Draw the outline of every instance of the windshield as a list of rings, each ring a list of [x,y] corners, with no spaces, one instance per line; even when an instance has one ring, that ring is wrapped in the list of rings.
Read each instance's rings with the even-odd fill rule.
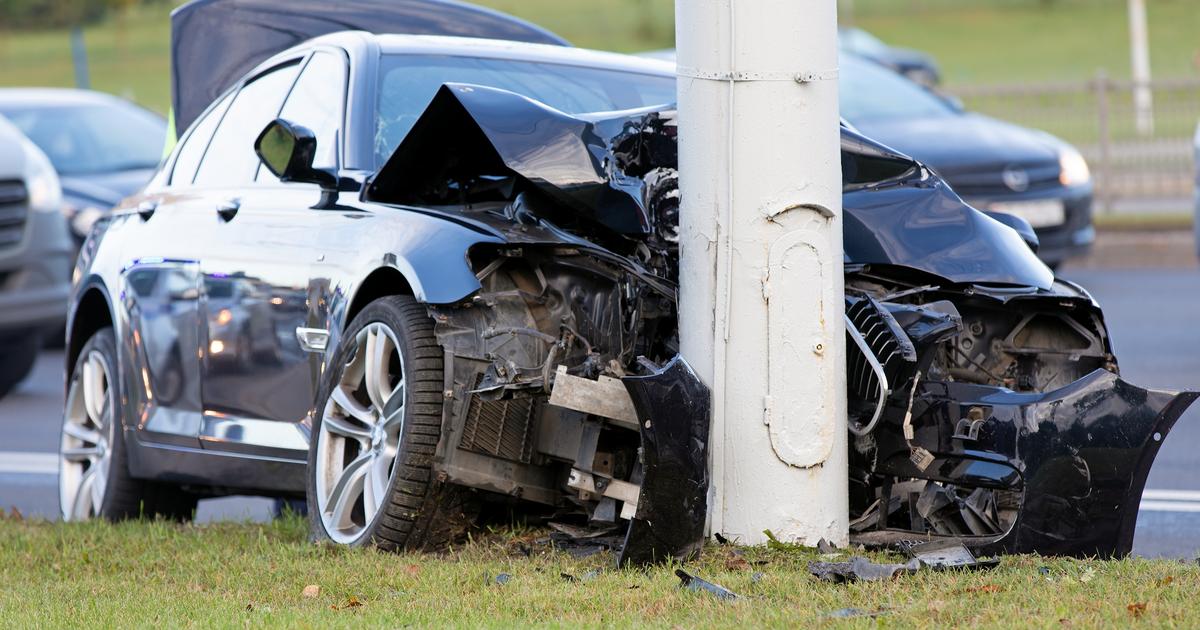
[[[48,156],[56,170],[62,175],[84,175],[156,167],[161,157],[165,134],[165,122],[158,116],[131,105],[68,105],[0,106],[0,113],[6,116]]]
[[[840,71],[839,90],[841,115],[853,124],[868,120],[914,118],[953,115],[955,111],[949,104],[923,87],[880,65],[844,53],[840,58]]]
[[[381,60],[379,97],[374,145],[377,163],[381,165],[400,143],[444,83],[466,83],[508,90],[536,100],[569,114],[577,114],[621,110],[673,103],[676,97],[674,77],[540,62],[451,56],[403,55],[386,55]]]

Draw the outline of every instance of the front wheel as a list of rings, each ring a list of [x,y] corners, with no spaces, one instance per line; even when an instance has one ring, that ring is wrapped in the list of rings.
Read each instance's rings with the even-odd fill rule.
[[[440,548],[462,533],[471,522],[470,491],[432,479],[433,456],[441,431],[443,399],[443,352],[433,333],[433,324],[424,307],[409,296],[380,297],[365,307],[352,321],[338,347],[322,388],[310,446],[308,494],[310,525],[314,539],[354,546],[372,545],[387,550]]]

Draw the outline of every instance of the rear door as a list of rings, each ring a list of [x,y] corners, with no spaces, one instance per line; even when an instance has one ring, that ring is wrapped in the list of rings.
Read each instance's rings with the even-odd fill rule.
[[[252,98],[258,109],[237,112],[236,100],[217,135],[228,134],[212,184],[248,177],[252,182],[212,197],[215,224],[212,242],[202,261],[207,352],[204,363],[204,425],[200,437],[205,448],[293,457],[307,451],[307,425],[303,424],[313,406],[318,383],[320,357],[309,353],[299,342],[297,329],[320,327],[325,302],[311,297],[323,294],[320,278],[314,278],[318,234],[316,205],[321,197],[319,186],[279,182],[254,156],[253,141],[268,122],[278,116],[313,130],[318,139],[315,166],[335,169],[345,100],[346,58],[340,51],[320,49],[293,66],[299,78],[283,92],[259,90]],[[238,172],[224,172],[235,163]],[[197,178],[206,177],[203,165]]]

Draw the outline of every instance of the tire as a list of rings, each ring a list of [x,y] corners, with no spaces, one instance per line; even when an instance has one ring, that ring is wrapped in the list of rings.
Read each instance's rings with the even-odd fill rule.
[[[15,389],[29,374],[33,369],[38,352],[42,344],[42,338],[36,334],[25,334],[19,336],[15,336],[0,341],[0,396],[0,400]]]
[[[433,324],[425,308],[409,296],[390,296],[371,302],[354,318],[343,337],[323,381],[313,424],[308,471],[308,509],[312,539],[351,546],[370,546],[390,551],[405,549],[434,550],[441,549],[464,533],[474,520],[476,505],[471,490],[435,479],[432,470],[434,452],[441,433],[443,401],[443,350],[433,333]]]
[[[176,487],[132,478],[128,472],[126,443],[120,426],[123,413],[121,397],[113,394],[118,377],[115,337],[110,327],[95,333],[84,346],[75,364],[69,384],[60,440],[59,463],[59,493],[61,517],[68,521],[80,521],[98,517],[113,521],[144,517],[150,518],[161,517],[179,521],[190,519],[196,507],[197,497]]]

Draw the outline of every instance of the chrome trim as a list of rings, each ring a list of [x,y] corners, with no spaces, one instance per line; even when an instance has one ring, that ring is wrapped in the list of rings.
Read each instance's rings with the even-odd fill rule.
[[[849,431],[857,435],[866,435],[872,431],[882,414],[889,391],[889,384],[882,366],[869,346],[850,318],[844,314],[846,329],[861,351],[877,377],[879,384],[879,396],[876,409],[871,420],[863,428],[848,424]]]
[[[295,330],[296,337],[300,346],[305,352],[314,353],[324,353],[327,347],[329,336],[328,330],[324,329],[297,327]]]

